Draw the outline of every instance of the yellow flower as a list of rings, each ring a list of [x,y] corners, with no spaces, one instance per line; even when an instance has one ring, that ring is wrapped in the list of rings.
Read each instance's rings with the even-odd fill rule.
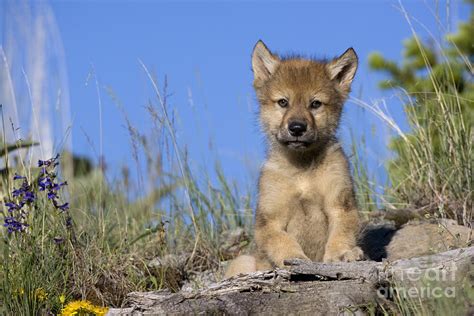
[[[66,296],[63,294],[59,296],[59,302],[62,304],[64,304],[66,300]]]
[[[48,294],[43,288],[39,288],[35,290],[35,297],[38,301],[42,302],[45,301],[48,295]]]
[[[107,313],[108,309],[107,307],[96,306],[89,302],[90,301],[81,300],[79,301],[73,301],[67,304],[62,310],[60,316],[67,316],[78,315],[76,316],[84,315],[88,315],[103,316]]]
[[[21,288],[14,290],[13,293],[14,296],[22,296],[24,293],[24,289],[22,288]]]

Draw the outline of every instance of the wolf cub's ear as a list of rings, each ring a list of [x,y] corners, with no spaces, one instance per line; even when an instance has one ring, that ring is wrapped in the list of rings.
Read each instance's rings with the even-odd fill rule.
[[[339,57],[333,60],[326,65],[331,80],[335,80],[338,82],[341,89],[344,93],[349,93],[351,85],[357,69],[358,63],[358,58],[353,48],[349,48]]]
[[[254,83],[257,87],[270,78],[270,77],[274,72],[280,61],[278,57],[272,54],[263,42],[260,39],[256,44],[253,50],[252,57],[252,68],[254,75]]]

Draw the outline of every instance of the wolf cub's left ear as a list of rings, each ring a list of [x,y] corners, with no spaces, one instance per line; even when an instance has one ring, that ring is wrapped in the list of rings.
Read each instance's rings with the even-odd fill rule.
[[[358,58],[353,48],[349,48],[339,57],[333,60],[326,65],[331,80],[335,80],[338,82],[341,89],[344,93],[349,93],[350,91],[351,84],[354,78],[357,69],[358,63]]]

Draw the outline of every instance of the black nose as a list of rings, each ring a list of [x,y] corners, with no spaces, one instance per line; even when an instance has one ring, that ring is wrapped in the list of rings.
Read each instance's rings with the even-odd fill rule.
[[[307,123],[303,121],[291,121],[288,125],[288,129],[291,135],[295,137],[298,137],[302,135],[306,132],[307,128]]]

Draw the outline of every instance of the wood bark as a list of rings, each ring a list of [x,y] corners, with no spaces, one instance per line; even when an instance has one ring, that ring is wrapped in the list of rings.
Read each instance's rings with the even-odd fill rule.
[[[172,293],[168,291],[146,292],[136,292],[128,294],[127,308],[110,310],[109,315],[175,314],[179,315],[200,314],[218,314],[241,315],[253,314],[284,315],[315,315],[364,314],[369,309],[381,304],[391,304],[390,300],[381,295],[381,289],[386,291],[391,287],[421,287],[428,277],[444,286],[458,285],[464,282],[473,282],[474,246],[423,257],[385,262],[362,261],[347,263],[335,263],[329,264],[296,260],[287,261],[288,269],[279,269],[272,271],[257,272],[228,279],[194,292],[184,292]]]

